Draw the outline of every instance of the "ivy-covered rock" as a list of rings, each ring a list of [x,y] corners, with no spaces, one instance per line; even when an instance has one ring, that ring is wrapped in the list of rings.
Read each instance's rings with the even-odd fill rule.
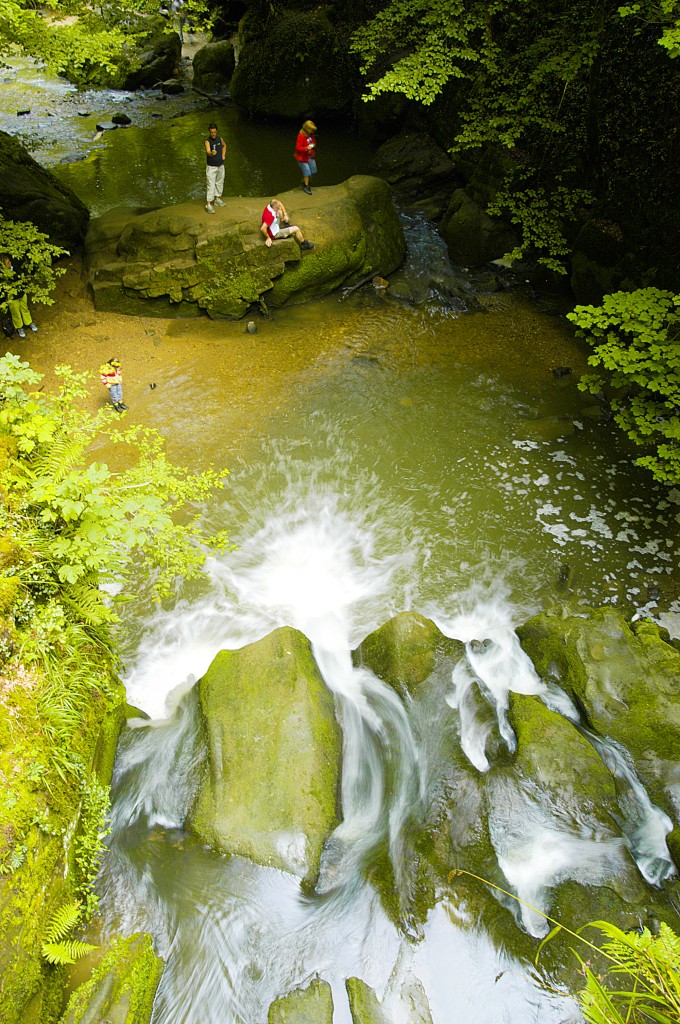
[[[284,14],[268,18],[265,27],[258,18],[256,31],[242,49],[230,86],[231,97],[238,106],[249,113],[299,121],[311,116],[320,124],[325,115],[336,115],[348,112],[360,87],[356,60],[349,54],[346,40],[337,32],[324,9]],[[246,38],[251,34],[243,31]]]
[[[317,297],[373,273],[385,275],[398,267],[406,254],[403,231],[387,185],[378,178],[355,176],[338,186],[316,189],[310,198],[297,190],[281,195],[292,222],[298,224],[315,249],[303,253],[293,237],[267,248],[259,228],[267,198],[226,197],[218,216],[210,216],[197,204],[183,204],[138,215],[118,209],[93,222],[86,240],[85,263],[88,284],[94,294],[95,308],[148,316],[191,316],[206,313],[213,318],[238,319],[253,305],[263,303],[272,308]]]
[[[311,882],[317,878],[323,844],[338,823],[338,809],[342,736],[336,719],[333,696],[326,687],[312,655],[309,641],[298,631],[285,626],[261,640],[236,651],[221,651],[199,683],[199,698],[207,736],[208,762],[186,825],[211,846],[223,852],[242,855],[258,863],[290,871]]]
[[[285,996],[280,998],[270,1005],[268,1015],[268,1024],[333,1024],[333,1006],[332,991],[329,983],[316,978],[305,988],[297,989]]]
[[[202,92],[212,94],[228,89],[235,67],[234,47],[230,40],[221,40],[217,42],[207,44],[195,53],[192,63],[193,73],[192,84],[194,88]]]
[[[10,135],[0,131],[0,209],[5,219],[16,221],[31,221],[37,228],[48,236],[51,242],[72,252],[82,245],[89,218],[89,211],[73,191],[35,161],[26,148]]]
[[[154,998],[163,969],[163,961],[153,953],[150,936],[145,933],[139,933],[127,938],[121,938],[112,944],[88,981],[78,987],[71,996],[66,1010],[60,1020],[60,1024],[96,1024],[105,1020],[109,1024],[150,1024]]]
[[[108,804],[108,788],[118,736],[125,717],[125,695],[121,683],[103,692],[92,678],[90,706],[81,707],[78,733],[67,754],[59,750],[57,739],[41,726],[48,706],[43,685],[22,672],[4,693],[0,710],[0,856],[0,1018],[4,1024],[43,1024],[55,1019],[65,979],[61,969],[48,966],[42,955],[42,942],[55,911],[78,895],[79,886],[92,882],[98,867],[99,838]],[[90,766],[90,777],[81,786],[68,767],[50,781],[50,792],[43,782],[55,757],[69,765],[73,756]]]
[[[678,784],[677,761],[680,748],[680,653],[668,642],[666,633],[653,623],[641,622],[629,625],[618,610],[607,607],[593,610],[560,608],[536,616],[518,630],[521,642],[540,675],[557,681],[573,698],[582,710],[589,725],[600,735],[611,737],[631,753],[638,774],[651,796],[676,822],[680,822],[680,788]]]

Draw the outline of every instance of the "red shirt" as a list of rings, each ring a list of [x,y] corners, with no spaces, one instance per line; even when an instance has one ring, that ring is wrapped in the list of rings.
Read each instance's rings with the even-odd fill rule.
[[[274,240],[279,229],[279,223],[277,215],[269,203],[265,208],[262,215],[262,223],[266,225],[268,236]]]
[[[297,134],[295,154],[295,159],[301,162],[307,162],[310,158],[315,159],[316,153],[316,143],[314,135],[306,135],[302,130]]]

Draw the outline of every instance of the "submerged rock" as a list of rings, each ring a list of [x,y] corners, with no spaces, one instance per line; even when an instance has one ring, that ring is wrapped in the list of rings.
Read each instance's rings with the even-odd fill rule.
[[[209,216],[200,204],[188,203],[137,214],[120,208],[93,222],[86,241],[85,270],[97,309],[141,315],[199,315],[205,313],[214,318],[239,319],[256,303],[276,308],[290,301],[306,301],[373,273],[388,274],[402,262],[406,251],[403,231],[386,184],[377,178],[356,176],[337,186],[316,189],[312,198],[295,191],[281,195],[292,219],[315,244],[313,251],[303,253],[293,237],[267,248],[259,229],[266,198],[227,197],[217,216]]]
[[[221,651],[197,686],[207,735],[208,763],[186,825],[211,846],[223,852],[241,855],[261,864],[284,869],[312,882],[317,878],[323,843],[338,823],[338,798],[341,756],[341,733],[335,717],[334,701],[321,676],[312,655],[309,641],[295,629],[285,627],[238,651]]]
[[[163,969],[163,961],[153,953],[150,935],[139,933],[128,938],[115,941],[88,981],[81,985],[73,992],[66,1010],[60,1020],[60,1024],[91,1024],[107,1021],[113,1024],[150,1024],[155,994]]]
[[[316,978],[310,984],[307,988],[300,988],[277,1000],[270,1005],[267,1019],[269,1024],[333,1024],[333,1003],[331,986],[326,982]]]

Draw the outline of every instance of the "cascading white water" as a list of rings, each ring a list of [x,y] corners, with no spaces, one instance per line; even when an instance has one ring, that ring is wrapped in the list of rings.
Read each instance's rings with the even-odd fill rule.
[[[336,1024],[350,1024],[343,979],[356,973],[383,994],[395,1021],[407,1020],[406,1011],[419,987],[414,975],[416,949],[387,919],[374,890],[361,876],[365,861],[376,844],[386,843],[398,885],[408,886],[409,854],[405,823],[421,817],[429,800],[422,735],[416,739],[404,706],[395,692],[350,658],[354,639],[387,619],[391,602],[399,608],[402,569],[413,567],[414,548],[403,553],[399,531],[372,530],[368,518],[351,515],[337,495],[324,491],[290,501],[240,539],[239,551],[211,565],[213,588],[209,598],[154,616],[127,681],[132,695],[141,708],[167,713],[174,708],[178,676],[190,667],[198,675],[220,647],[238,647],[285,623],[297,627],[311,639],[315,659],[336,700],[343,731],[342,822],[327,845],[317,897],[301,899],[297,881],[285,874],[210,853],[178,829],[190,798],[192,774],[201,755],[194,740],[195,702],[191,693],[169,717],[128,732],[118,762],[111,851],[101,877],[102,906],[112,926],[149,929],[167,963],[155,1007],[154,1024],[217,1024],[225,1019],[253,1024],[265,1017],[268,1002],[319,973],[333,984]],[[504,1013],[513,1007],[517,1021],[530,1001],[539,999],[546,1021],[557,1021],[565,1008],[527,983],[499,991]],[[426,992],[436,1024],[447,1021],[448,1007],[460,997],[454,976],[430,980]],[[489,985],[499,962],[490,945],[478,939],[485,951],[473,969],[481,984]],[[456,921],[435,915],[438,945],[444,934],[454,950],[461,942]],[[469,1021],[481,1024],[497,1020],[501,1007],[493,1001],[465,1012]],[[431,927],[427,921],[421,946],[427,949]],[[490,603],[500,615],[500,601]]]

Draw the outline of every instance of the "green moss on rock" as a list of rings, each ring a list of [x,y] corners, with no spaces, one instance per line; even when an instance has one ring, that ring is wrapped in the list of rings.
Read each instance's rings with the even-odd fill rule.
[[[630,752],[639,775],[653,799],[678,822],[671,789],[675,779],[680,747],[680,654],[653,624],[636,623],[631,627],[614,608],[588,609],[574,613],[567,608],[559,608],[536,616],[517,631],[522,645],[543,678],[555,680],[569,693],[582,710],[589,725],[602,736],[610,736]]]
[[[449,657],[457,660],[464,652],[464,646],[461,642],[445,637],[432,621],[415,612],[402,612],[364,639],[353,655],[356,664],[364,665],[380,678],[395,688],[401,695],[410,694],[432,674],[439,659]]]
[[[268,1015],[268,1024],[333,1024],[333,1003],[331,987],[328,983],[317,978],[306,988],[300,988],[277,1000],[270,1005]]]
[[[267,249],[259,229],[263,210],[270,197],[255,198],[225,197],[219,218],[207,216],[201,205],[188,203],[135,215],[114,210],[93,223],[86,239],[86,276],[97,308],[142,315],[208,315],[214,318],[236,319],[261,302],[272,308],[326,294],[333,289],[375,273],[388,274],[399,266],[405,255],[404,234],[387,185],[380,179],[357,175],[340,185],[315,190],[311,199],[297,191],[281,196],[292,220],[315,245],[315,249],[302,253],[295,239],[283,240]]]
[[[154,954],[150,936],[143,932],[114,942],[87,982],[77,988],[70,998],[67,1008],[60,1020],[60,1024],[101,1024],[104,1020],[109,1024],[150,1024],[154,998],[163,969],[163,961]]]
[[[352,976],[345,981],[353,1024],[390,1024],[373,989],[360,979]]]
[[[334,703],[313,658],[309,641],[297,630],[285,627],[240,650],[220,652],[198,685],[208,744],[208,765],[186,824],[208,844],[224,852],[243,855],[259,863],[289,870],[312,882],[317,878],[323,844],[337,824],[342,736],[335,717]]]

